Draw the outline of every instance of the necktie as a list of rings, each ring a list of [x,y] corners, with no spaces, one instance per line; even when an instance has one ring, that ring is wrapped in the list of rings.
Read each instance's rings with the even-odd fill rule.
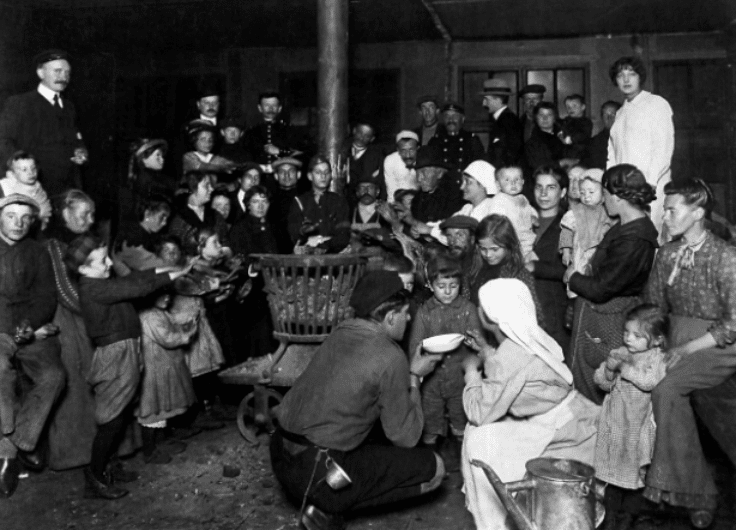
[[[57,94],[55,94],[53,98],[53,105],[54,107],[59,109],[61,108],[60,99],[59,95]]]

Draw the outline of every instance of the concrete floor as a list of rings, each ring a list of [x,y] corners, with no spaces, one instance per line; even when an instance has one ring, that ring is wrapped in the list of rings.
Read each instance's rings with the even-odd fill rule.
[[[174,457],[173,463],[161,466],[144,465],[139,455],[125,462],[127,466],[140,472],[142,479],[130,485],[131,494],[118,501],[91,501],[82,499],[83,484],[81,470],[33,474],[22,480],[17,492],[9,499],[0,499],[0,530],[68,530],[72,529],[141,530],[233,530],[254,529],[283,530],[296,527],[297,508],[288,502],[271,472],[266,445],[268,436],[261,435],[261,447],[253,448],[244,443],[233,422],[222,430],[203,433],[190,439],[187,451]],[[441,488],[431,495],[399,507],[357,514],[349,523],[349,530],[474,530],[472,519],[465,509],[459,472],[450,475]],[[732,530],[736,528],[735,499],[732,467],[718,454],[713,460],[722,496],[718,517],[711,530]],[[657,512],[631,527],[637,530],[688,530],[690,526],[685,514],[673,512]],[[236,478],[223,478],[223,465],[235,466],[242,473]]]

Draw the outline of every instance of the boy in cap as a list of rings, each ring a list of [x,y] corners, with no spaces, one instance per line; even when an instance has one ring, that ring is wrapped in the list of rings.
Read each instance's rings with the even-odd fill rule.
[[[76,113],[73,103],[61,95],[70,82],[71,68],[68,54],[62,50],[55,49],[42,52],[34,58],[34,66],[40,82],[36,90],[9,97],[0,116],[0,159],[7,160],[15,151],[22,150],[35,154],[44,188],[50,196],[58,195],[69,188],[81,188],[81,178],[78,167],[87,161],[88,153],[76,124]]]
[[[220,147],[218,154],[222,157],[230,161],[239,166],[252,161],[252,156],[246,149],[242,141],[241,141],[244,133],[245,121],[237,117],[230,116],[222,120],[220,127],[220,133],[223,139],[223,143]]]
[[[368,273],[360,279],[349,300],[356,318],[341,322],[320,346],[306,369],[287,393],[277,411],[278,427],[271,440],[271,459],[274,473],[289,494],[308,505],[300,521],[309,529],[344,528],[343,514],[352,510],[393,502],[420,495],[438,488],[445,472],[443,460],[427,448],[414,448],[421,436],[423,421],[419,390],[420,378],[430,374],[440,355],[423,355],[418,347],[409,360],[397,343],[403,337],[409,317],[408,295],[397,272],[376,271]],[[323,483],[330,463],[339,465],[352,482],[348,488],[334,489]],[[389,445],[373,442],[369,435],[379,421]]]
[[[40,243],[27,236],[39,210],[38,205],[29,196],[13,194],[0,199],[0,497],[12,495],[18,483],[18,459],[27,468],[38,471],[44,468],[44,461],[35,449],[53,405],[65,386],[65,373],[60,356],[60,344],[55,336],[58,330],[52,323],[57,305],[55,281],[50,255]],[[20,399],[15,395],[18,372],[33,383]]]
[[[140,321],[132,300],[148,295],[187,273],[192,265],[185,268],[166,267],[131,273],[122,278],[111,278],[111,263],[107,248],[102,240],[90,235],[83,235],[74,240],[68,247],[65,259],[67,266],[80,275],[79,298],[86,329],[95,349],[88,380],[93,389],[95,405],[95,419],[99,427],[93,443],[90,465],[85,468],[85,497],[113,500],[125,496],[129,491],[110,483],[107,466],[128,418],[129,406],[137,394],[140,380],[140,348],[141,328]]]

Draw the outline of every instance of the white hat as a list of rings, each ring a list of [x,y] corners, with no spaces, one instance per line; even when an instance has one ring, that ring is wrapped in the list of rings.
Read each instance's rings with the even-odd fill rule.
[[[488,162],[481,160],[476,160],[471,163],[465,168],[464,173],[468,175],[480,183],[485,188],[488,195],[495,195],[499,192],[498,187],[495,177],[495,168]]]
[[[412,139],[418,142],[419,142],[419,138],[417,134],[413,131],[407,130],[403,130],[397,134],[396,137],[396,143],[397,143],[402,140]]]
[[[568,384],[572,384],[572,375],[569,369],[564,363],[564,358],[562,350],[558,343],[538,325],[535,305],[528,287],[519,279],[503,278],[489,281],[480,288],[478,293],[480,305],[486,316],[493,322],[498,324],[502,332],[512,341],[538,357],[563,378]]]

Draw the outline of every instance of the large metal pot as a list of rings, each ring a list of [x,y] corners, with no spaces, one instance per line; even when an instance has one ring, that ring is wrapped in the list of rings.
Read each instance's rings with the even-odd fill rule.
[[[530,460],[526,463],[527,474],[524,480],[504,484],[489,465],[475,459],[472,464],[482,468],[508,512],[520,530],[593,530],[595,526],[595,514],[594,469],[590,466],[574,460],[547,458],[542,457]],[[511,493],[518,493],[515,498]]]

